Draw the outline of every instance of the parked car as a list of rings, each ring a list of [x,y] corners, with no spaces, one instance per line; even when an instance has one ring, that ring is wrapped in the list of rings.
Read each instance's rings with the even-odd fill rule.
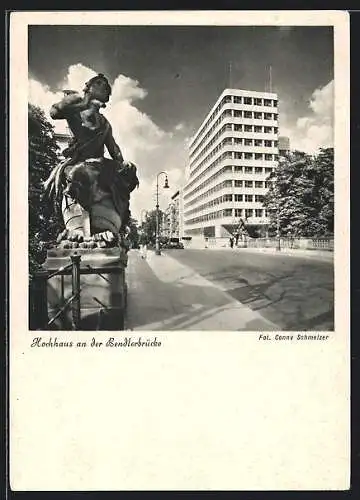
[[[179,238],[170,238],[164,246],[164,248],[171,249],[184,249],[184,245],[180,240]]]

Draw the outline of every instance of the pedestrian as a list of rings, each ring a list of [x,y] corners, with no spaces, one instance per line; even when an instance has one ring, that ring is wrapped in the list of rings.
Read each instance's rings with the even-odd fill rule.
[[[141,246],[141,255],[142,259],[147,259],[147,244],[148,243],[144,242],[143,243]]]
[[[234,239],[231,235],[230,240],[230,247],[233,248],[234,243]]]
[[[238,231],[235,235],[235,246],[238,246],[239,238],[239,233]]]

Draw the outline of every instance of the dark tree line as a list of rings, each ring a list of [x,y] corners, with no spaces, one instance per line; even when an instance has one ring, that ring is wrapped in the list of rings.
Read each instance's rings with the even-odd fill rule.
[[[277,168],[270,177],[271,185],[264,199],[264,206],[268,211],[270,219],[270,231],[275,234],[278,224],[281,235],[312,237],[332,236],[334,231],[334,152],[333,148],[320,149],[318,154],[313,156],[296,151],[281,159]]]
[[[38,107],[28,104],[28,142],[29,146],[28,155],[28,172],[29,232],[28,244],[29,246],[29,267],[30,277],[35,270],[39,267],[46,257],[44,242],[55,239],[61,228],[60,222],[51,203],[43,198],[43,183],[47,178],[50,172],[59,161],[59,149],[54,136],[54,129],[51,124],[47,121],[43,111]]]

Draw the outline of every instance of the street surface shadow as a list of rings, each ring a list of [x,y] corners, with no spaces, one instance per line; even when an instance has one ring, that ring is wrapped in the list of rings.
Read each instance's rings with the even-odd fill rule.
[[[170,283],[166,283],[157,277],[146,262],[134,259],[132,264],[135,268],[136,278],[129,281],[127,320],[128,329],[137,329],[149,325],[149,330],[183,330],[190,329],[201,322],[200,330],[235,330],[239,328],[221,328],[218,321],[222,314],[229,314],[227,310],[237,304],[232,298],[215,286],[201,286],[186,283],[180,279]],[[251,320],[244,320],[239,313],[239,309],[235,310],[233,314],[237,316],[230,322],[234,325],[238,325],[240,329],[248,329],[247,325]],[[259,330],[266,328],[265,322],[259,316],[257,325]],[[250,318],[254,320],[257,316],[255,312]]]
[[[230,271],[204,274],[207,279],[222,286],[228,294],[243,304],[258,312],[264,317],[280,325],[280,329],[292,331],[305,330],[333,330],[334,324],[333,289],[332,283],[327,286],[323,284],[321,291],[312,283],[307,283],[302,274],[301,269],[294,269],[290,272],[280,273],[267,273],[265,281],[253,282],[243,276],[239,276],[239,271],[234,272]],[[329,300],[320,304],[321,295],[324,295],[324,288]]]

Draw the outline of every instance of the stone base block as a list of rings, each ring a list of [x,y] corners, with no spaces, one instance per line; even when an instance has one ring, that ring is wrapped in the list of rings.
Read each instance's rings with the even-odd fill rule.
[[[73,293],[71,269],[66,268],[71,262],[71,255],[80,255],[80,311],[81,321],[78,329],[85,330],[123,330],[126,305],[126,296],[127,290],[125,276],[127,261],[127,255],[122,253],[117,247],[112,249],[74,250],[52,250],[48,252],[48,257],[43,266],[50,275],[60,270],[59,273],[49,278],[47,284],[48,312],[50,321],[58,313]],[[52,325],[56,329],[65,330],[71,330],[73,321],[73,309],[70,304]]]

